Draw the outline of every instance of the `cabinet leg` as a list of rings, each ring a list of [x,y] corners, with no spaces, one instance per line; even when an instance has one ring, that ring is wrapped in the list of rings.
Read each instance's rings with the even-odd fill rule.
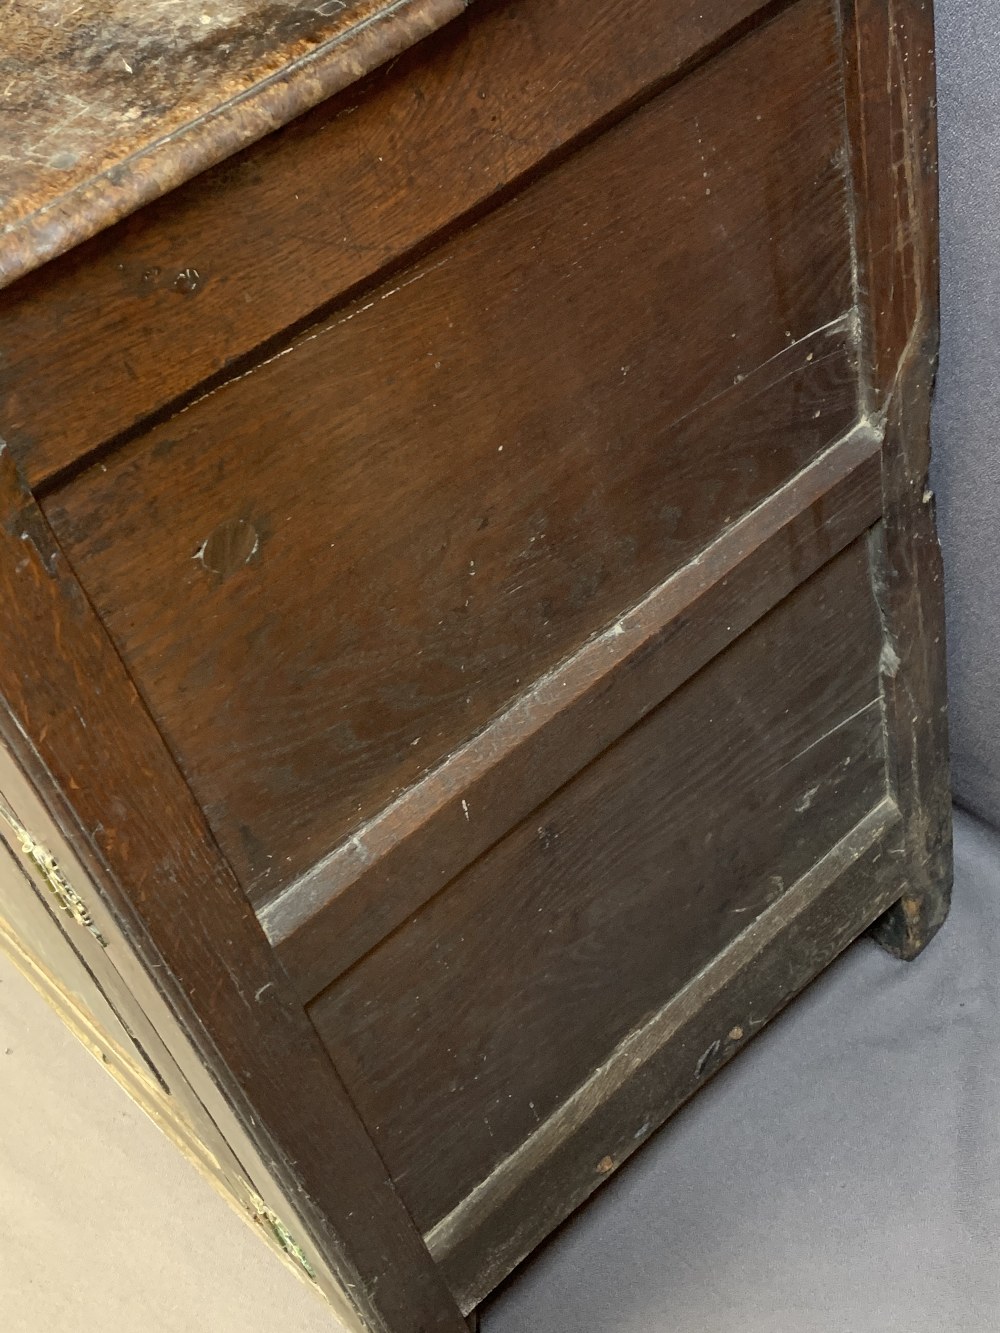
[[[480,1318],[478,1310],[475,1310],[467,1316],[467,1322],[472,1333],[479,1333],[480,1327]]]
[[[908,961],[918,957],[936,933],[947,916],[950,897],[950,876],[946,874],[938,888],[925,888],[922,892],[905,895],[874,924],[871,930],[872,936],[879,945],[895,957]]]
[[[883,449],[883,487],[887,497],[885,516],[871,534],[873,582],[883,621],[884,643],[880,670],[885,714],[890,789],[898,805],[903,825],[905,893],[871,928],[876,941],[896,957],[912,961],[922,952],[946,919],[952,886],[952,841],[945,690],[943,570],[936,532],[933,497],[928,487],[930,394],[936,360],[936,340],[932,330],[922,339],[915,336],[902,359],[891,397]]]

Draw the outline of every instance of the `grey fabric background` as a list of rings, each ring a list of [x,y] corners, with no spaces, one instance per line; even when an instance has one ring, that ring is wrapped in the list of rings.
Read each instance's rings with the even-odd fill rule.
[[[953,772],[957,800],[1000,827],[1000,601],[1000,555],[997,538],[1000,515],[1000,245],[1000,4],[995,0],[937,0],[942,236],[942,344],[934,423],[934,484],[946,561]]]

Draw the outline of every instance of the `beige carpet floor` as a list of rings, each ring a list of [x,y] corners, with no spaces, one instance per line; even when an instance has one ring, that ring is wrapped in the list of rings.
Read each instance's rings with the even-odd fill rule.
[[[84,1049],[4,955],[0,953],[0,1333],[300,1333],[329,1333],[337,1328],[323,1303],[289,1271]]]

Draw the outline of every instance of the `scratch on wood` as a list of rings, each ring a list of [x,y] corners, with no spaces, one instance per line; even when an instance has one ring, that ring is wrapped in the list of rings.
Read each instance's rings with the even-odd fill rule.
[[[798,760],[860,716],[872,709],[881,709],[881,695],[869,702],[845,718],[839,721],[831,728],[783,763],[776,771],[779,772]]]

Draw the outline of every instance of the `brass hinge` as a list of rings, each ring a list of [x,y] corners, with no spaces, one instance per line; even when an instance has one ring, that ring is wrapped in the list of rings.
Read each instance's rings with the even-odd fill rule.
[[[23,854],[35,866],[43,882],[54,898],[59,908],[92,934],[102,947],[107,948],[107,942],[96,925],[84,900],[67,880],[55,858],[44,845],[37,841],[4,801],[0,799],[0,814],[14,832]]]
[[[306,1255],[287,1227],[278,1216],[251,1187],[247,1186],[251,1214],[256,1222],[266,1227],[279,1246],[307,1275],[312,1281],[316,1281],[316,1274]]]

